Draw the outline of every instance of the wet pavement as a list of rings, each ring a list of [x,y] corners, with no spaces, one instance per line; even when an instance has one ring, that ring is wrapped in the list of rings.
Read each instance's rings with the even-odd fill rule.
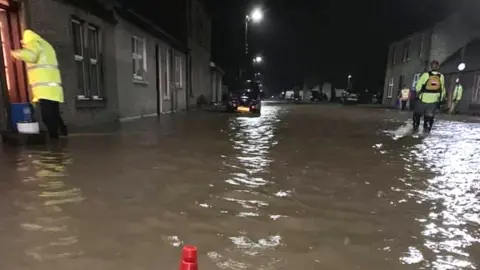
[[[480,195],[480,125],[464,117],[449,117],[439,121],[431,135],[423,139],[407,137],[395,141],[388,133],[399,127],[409,115],[393,111],[320,105],[264,104],[261,118],[217,113],[187,113],[125,123],[118,132],[107,131],[76,134],[56,145],[33,149],[3,149],[0,156],[0,270],[65,270],[76,269],[103,270],[130,270],[177,269],[182,244],[195,244],[200,250],[200,269],[475,269],[480,266]]]

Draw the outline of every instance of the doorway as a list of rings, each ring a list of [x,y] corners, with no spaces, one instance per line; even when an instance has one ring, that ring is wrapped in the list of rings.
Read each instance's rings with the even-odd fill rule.
[[[161,66],[161,59],[160,48],[158,44],[156,44],[155,47],[155,60],[156,58],[155,64],[156,70],[155,68],[156,80],[156,99],[157,115],[160,115],[162,111],[162,99],[161,92],[162,94],[161,87],[161,73],[162,75]]]

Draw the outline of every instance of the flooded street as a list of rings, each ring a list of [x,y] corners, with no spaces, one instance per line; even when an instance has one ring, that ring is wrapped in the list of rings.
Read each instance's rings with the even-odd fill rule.
[[[407,137],[395,141],[387,133],[398,128],[410,115],[386,110],[312,105],[264,104],[261,118],[217,113],[191,113],[162,116],[160,120],[150,119],[124,123],[118,132],[102,131],[74,135],[61,145],[35,149],[4,149],[0,154],[0,269],[11,270],[134,270],[177,269],[182,244],[193,244],[199,248],[199,269],[380,269],[477,269],[480,265],[480,124],[466,121],[459,117],[439,120],[430,137],[423,139]]]

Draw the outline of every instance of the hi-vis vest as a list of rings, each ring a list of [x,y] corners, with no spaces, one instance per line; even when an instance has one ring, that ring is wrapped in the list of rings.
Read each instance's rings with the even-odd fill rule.
[[[405,88],[401,90],[401,100],[403,100],[404,101],[409,99],[410,94],[410,90],[407,88]]]
[[[433,72],[429,72],[429,77],[427,81],[423,87],[422,91],[426,93],[441,93],[442,89],[441,77],[441,73]]]
[[[26,62],[29,84],[33,94],[32,102],[36,102],[40,99],[44,99],[64,103],[64,98],[61,77],[55,51],[51,45],[37,34],[30,30],[25,30],[23,34],[23,39],[22,41],[23,49],[13,51],[12,56],[17,59]]]

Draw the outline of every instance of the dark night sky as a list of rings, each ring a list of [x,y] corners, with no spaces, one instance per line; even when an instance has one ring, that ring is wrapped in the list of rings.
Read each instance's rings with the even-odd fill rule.
[[[279,92],[283,89],[292,87],[294,83],[300,84],[304,79],[313,78],[320,81],[328,79],[341,88],[345,87],[348,73],[354,74],[354,88],[377,90],[383,85],[384,70],[386,65],[387,46],[391,42],[399,39],[405,35],[429,26],[457,9],[461,0],[372,0],[368,1],[350,0],[266,0],[262,1],[232,0],[206,0],[213,18],[213,41],[212,48],[213,60],[227,71],[226,82],[230,83],[236,75],[243,52],[244,15],[253,7],[259,5],[268,10],[262,23],[251,27],[250,43],[254,51],[262,53],[266,60],[263,70],[265,77],[265,83],[271,91]]]

